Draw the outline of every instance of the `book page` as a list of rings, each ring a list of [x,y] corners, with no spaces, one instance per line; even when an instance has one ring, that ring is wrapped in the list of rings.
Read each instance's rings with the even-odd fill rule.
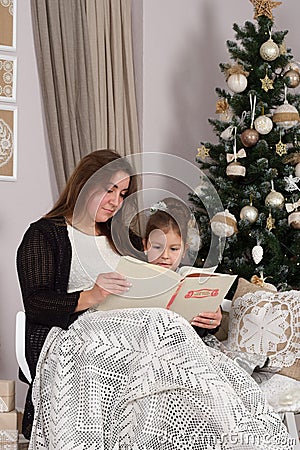
[[[156,265],[151,264],[131,257],[121,257],[117,267],[116,271],[126,276],[128,281],[132,283],[132,286],[128,292],[121,296],[124,297],[141,299],[160,295],[167,291],[172,293],[175,289],[182,277],[172,270]]]

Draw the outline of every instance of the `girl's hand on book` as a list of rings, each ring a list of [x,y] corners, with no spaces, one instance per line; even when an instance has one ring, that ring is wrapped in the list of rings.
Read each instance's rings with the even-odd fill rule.
[[[220,308],[220,306],[216,312],[209,312],[201,313],[195,317],[194,317],[190,323],[194,326],[208,329],[212,329],[216,328],[220,325],[222,317],[222,313]]]

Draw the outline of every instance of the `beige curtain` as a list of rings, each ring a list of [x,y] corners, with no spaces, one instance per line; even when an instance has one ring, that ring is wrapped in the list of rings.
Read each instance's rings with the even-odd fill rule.
[[[134,79],[132,45],[131,14],[131,0],[86,0],[87,17],[91,48],[94,88],[95,86],[96,130],[97,147],[102,148],[109,148],[117,150],[123,156],[140,151]]]
[[[123,156],[140,152],[133,66],[131,18],[131,0],[31,0],[33,29],[39,75],[50,147],[59,191],[61,191],[78,161],[86,154],[97,148],[106,148],[115,149]]]
[[[86,16],[85,0],[31,0],[33,28],[37,61],[49,141],[59,191],[65,186],[66,179],[70,176],[75,166],[83,156],[96,148],[95,103],[91,66],[89,39]]]

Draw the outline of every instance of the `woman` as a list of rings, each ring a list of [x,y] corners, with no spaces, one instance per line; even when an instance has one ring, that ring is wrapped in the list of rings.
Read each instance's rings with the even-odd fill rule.
[[[123,201],[137,190],[137,181],[132,169],[126,159],[111,150],[98,150],[87,155],[80,161],[55,205],[45,216],[29,226],[17,251],[17,268],[26,316],[26,357],[32,377],[35,376],[36,366],[42,347],[50,329],[55,326],[66,329],[87,309],[101,302],[110,293],[122,293],[129,288],[128,282],[119,274],[109,268],[117,265],[118,253],[110,231],[113,216],[121,232],[122,225],[121,208]],[[81,244],[84,248],[93,238],[98,241],[94,246],[89,245],[91,250],[99,250],[87,257],[98,259],[100,250],[106,255],[101,262],[97,261],[98,272],[92,275],[82,268],[82,264],[77,257]],[[23,435],[29,439],[33,416],[33,409],[31,399],[31,389],[29,389],[26,401],[23,424]],[[79,289],[75,282],[80,278]]]

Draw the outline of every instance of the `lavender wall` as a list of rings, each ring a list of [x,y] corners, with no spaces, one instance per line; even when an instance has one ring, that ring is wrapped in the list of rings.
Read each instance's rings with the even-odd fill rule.
[[[175,154],[194,163],[199,143],[206,140],[216,142],[216,139],[208,122],[208,117],[215,117],[216,100],[215,87],[227,88],[225,80],[219,69],[219,62],[230,62],[225,40],[234,39],[233,22],[241,25],[247,20],[253,21],[253,6],[249,0],[153,0],[144,2],[144,22],[143,37],[144,41],[143,90],[143,150]],[[299,25],[300,3],[293,0],[284,0],[281,5],[273,10],[276,29],[289,31],[287,38],[287,46],[291,47],[296,60],[300,60],[299,33]],[[181,187],[165,179],[156,181],[163,186],[168,186],[175,192]],[[186,193],[182,187],[182,194]]]
[[[52,205],[55,190],[53,181],[52,166],[49,160],[43,122],[43,117],[32,35],[30,7],[30,0],[18,1],[17,10],[17,48],[16,55],[18,59],[17,88],[18,126],[18,160],[17,181],[13,182],[0,181],[0,250],[0,379],[17,379],[17,366],[14,349],[15,319],[15,314],[22,306],[15,266],[15,256],[17,247],[25,230],[30,222],[36,219]],[[25,384],[18,382],[16,387],[17,391],[17,406],[23,407],[24,395],[26,388]]]

